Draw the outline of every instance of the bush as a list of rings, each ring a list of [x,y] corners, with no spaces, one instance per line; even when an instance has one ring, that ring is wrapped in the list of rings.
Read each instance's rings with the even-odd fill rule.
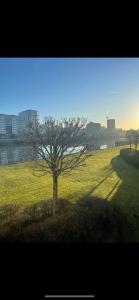
[[[120,151],[120,155],[125,161],[129,163],[135,167],[139,169],[139,151],[137,151],[133,149],[121,149]]]
[[[48,218],[36,226],[35,224],[28,226],[21,237],[20,235],[20,241],[30,242],[55,243],[60,242],[64,243],[101,242],[120,242],[126,240],[125,233],[125,228],[129,227],[127,223],[126,217],[113,204],[101,199],[90,197],[88,197],[79,201],[73,206],[66,211],[66,209],[61,215],[54,217]]]

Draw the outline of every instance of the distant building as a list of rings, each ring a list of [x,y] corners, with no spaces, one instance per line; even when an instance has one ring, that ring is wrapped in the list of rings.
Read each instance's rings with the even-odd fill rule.
[[[31,122],[34,120],[37,120],[38,116],[38,114],[36,110],[28,110],[20,112],[18,116],[16,115],[14,115],[0,114],[0,135],[9,136],[16,135],[20,134],[23,129]]]
[[[98,123],[91,122],[86,125],[86,130],[88,134],[98,133],[101,129],[101,125],[102,124]]]
[[[115,129],[115,119],[108,119],[107,122],[107,129]]]
[[[19,134],[24,128],[25,130],[25,128],[28,124],[34,120],[36,121],[38,117],[38,112],[35,110],[26,110],[24,111],[23,111],[19,113],[18,122],[18,128]]]
[[[117,135],[122,136],[120,137],[125,137],[125,131],[121,128],[117,128],[116,131]]]
[[[1,135],[5,135],[6,133],[6,126],[5,115],[4,114],[0,114],[0,133]]]
[[[16,135],[18,131],[18,117],[16,115],[12,115],[0,114],[0,134],[5,135],[10,135],[14,134]]]

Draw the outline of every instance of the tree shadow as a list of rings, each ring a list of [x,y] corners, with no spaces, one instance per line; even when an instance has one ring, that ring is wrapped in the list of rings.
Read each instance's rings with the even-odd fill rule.
[[[134,208],[135,203],[139,208],[139,170],[136,169],[124,161],[122,159],[120,156],[117,156],[112,159],[111,164],[113,169],[117,174],[121,182],[121,183],[117,191],[114,195],[112,199],[114,201],[117,203],[118,199],[119,200],[118,204],[129,206]],[[124,202],[123,199],[121,203],[121,199],[124,198],[126,198]]]
[[[80,197],[81,200],[82,198],[90,196],[101,184],[105,182],[105,179],[106,181],[108,177],[111,176],[112,173],[114,172],[112,168],[108,168],[110,169],[106,171],[106,175],[103,177],[104,178],[100,180],[95,186],[91,186],[91,187],[86,193],[86,191],[84,192],[82,197]],[[79,198],[79,196],[81,192],[81,191],[78,190],[77,192],[73,192],[74,197],[75,197]],[[66,197],[68,198],[72,195],[71,194]]]
[[[108,200],[113,193],[115,191],[121,180],[119,179],[118,179],[113,187],[108,194],[106,198]]]
[[[109,169],[111,170],[107,171],[107,173],[105,177],[100,181],[99,182],[98,184],[93,187],[91,187],[89,191],[84,195],[86,197],[91,195],[101,184],[105,182],[106,179],[110,176],[111,176],[111,175],[113,172],[113,170]]]

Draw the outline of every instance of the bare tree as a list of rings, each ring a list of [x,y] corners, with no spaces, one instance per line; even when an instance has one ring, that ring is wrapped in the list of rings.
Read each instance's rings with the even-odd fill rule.
[[[135,130],[134,141],[135,147],[135,151],[137,151],[138,143],[138,132],[139,131]]]
[[[134,144],[134,130],[132,129],[128,130],[126,132],[126,137],[129,143],[130,147],[130,150],[133,142]]]
[[[39,172],[44,175],[49,172],[52,176],[53,180],[53,202],[52,200],[53,216],[57,213],[59,209],[58,196],[58,180],[59,176],[70,172],[74,169],[84,165],[86,160],[91,154],[87,149],[87,145],[88,143],[84,128],[85,128],[86,120],[83,118],[66,118],[59,120],[53,118],[49,117],[41,124],[37,121],[30,124],[24,133],[24,139],[27,145],[32,147],[31,158],[34,162],[35,170]]]
[[[131,148],[131,144],[134,144],[135,146],[135,151],[137,151],[138,141],[138,137],[139,133],[138,135],[138,130],[135,130],[131,129],[126,132],[126,136],[130,145],[130,150]]]

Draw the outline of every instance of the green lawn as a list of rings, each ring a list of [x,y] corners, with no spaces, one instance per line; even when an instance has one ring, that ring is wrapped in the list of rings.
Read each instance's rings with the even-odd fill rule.
[[[135,226],[136,238],[139,242],[139,223],[138,218],[133,217],[134,214],[139,215],[139,171],[122,160],[119,156],[119,151],[122,147],[94,151],[91,158],[88,159],[86,166],[79,170],[74,171],[65,177],[59,177],[59,198],[65,198],[71,201],[75,201],[87,195],[91,195],[103,198],[107,201],[112,201],[124,210]],[[52,196],[52,180],[50,175],[41,177],[35,177],[32,172],[27,163],[13,165],[0,167],[0,217],[2,216],[0,229],[1,228],[7,224],[10,224],[15,217],[19,216],[26,207],[45,199],[50,199]],[[10,208],[12,204],[16,209],[16,214],[10,213]],[[3,212],[5,207],[9,207],[9,213],[3,217]]]

